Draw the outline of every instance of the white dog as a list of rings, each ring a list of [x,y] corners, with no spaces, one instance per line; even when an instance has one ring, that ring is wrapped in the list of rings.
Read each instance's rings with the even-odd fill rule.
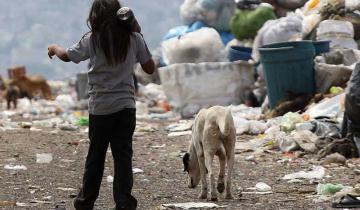
[[[189,188],[195,188],[201,180],[202,184],[200,199],[207,199],[208,191],[206,174],[209,173],[210,181],[210,191],[211,201],[215,201],[218,199],[217,192],[222,193],[226,190],[225,199],[232,199],[231,188],[231,180],[234,162],[234,149],[236,138],[236,132],[232,116],[230,110],[224,107],[218,106],[207,109],[202,109],[196,116],[192,131],[192,138],[189,149],[189,152],[183,156],[184,170],[188,172],[189,178]],[[219,156],[220,166],[220,170],[217,182],[217,191],[215,187],[215,180],[213,168],[213,160],[215,155]],[[226,164],[228,170],[226,180],[226,188],[224,181]]]

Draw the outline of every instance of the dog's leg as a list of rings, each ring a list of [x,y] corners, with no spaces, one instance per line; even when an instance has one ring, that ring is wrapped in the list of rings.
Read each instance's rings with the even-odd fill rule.
[[[228,171],[226,179],[226,193],[225,198],[228,199],[233,199],[233,197],[231,191],[231,182],[233,169],[234,163],[234,158],[235,154],[234,151],[235,141],[231,141],[231,139],[229,142],[225,147],[227,159],[227,165]]]
[[[225,188],[225,181],[224,183],[225,171],[226,161],[225,150],[223,146],[220,148],[222,149],[217,152],[217,155],[219,158],[220,165],[220,169],[218,178],[217,183],[217,189],[219,193],[223,193]]]
[[[207,168],[209,172],[210,182],[210,193],[211,201],[216,201],[218,200],[217,196],[217,192],[215,184],[215,179],[213,171],[213,162],[214,154],[209,151],[206,151],[205,149],[205,156],[206,168]]]
[[[201,179],[201,184],[202,184],[201,188],[201,192],[199,196],[199,199],[207,199],[208,192],[207,179],[207,172],[206,168],[205,161],[204,153],[202,151],[202,154],[199,154],[198,159],[199,159],[199,163]]]

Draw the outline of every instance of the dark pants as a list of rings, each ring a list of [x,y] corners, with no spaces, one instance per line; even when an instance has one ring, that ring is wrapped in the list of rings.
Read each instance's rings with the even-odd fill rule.
[[[114,171],[113,194],[117,209],[135,210],[137,206],[137,201],[131,194],[133,184],[132,161],[133,150],[132,149],[132,138],[136,124],[136,116],[135,109],[126,109],[116,113],[108,115],[90,115],[89,120],[90,121],[89,128],[90,145],[85,166],[85,171],[83,179],[83,187],[74,202],[75,208],[79,210],[88,210],[92,209],[98,196],[103,176],[104,165],[109,142],[114,160]]]

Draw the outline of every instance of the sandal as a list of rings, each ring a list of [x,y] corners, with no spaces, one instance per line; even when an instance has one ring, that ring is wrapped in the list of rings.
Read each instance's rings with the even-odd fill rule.
[[[342,197],[338,202],[334,202],[332,205],[333,208],[360,208],[360,200],[356,197],[352,195],[348,194],[347,195]]]

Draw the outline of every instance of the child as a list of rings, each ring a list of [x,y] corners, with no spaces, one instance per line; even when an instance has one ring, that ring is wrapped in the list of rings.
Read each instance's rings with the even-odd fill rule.
[[[77,63],[90,59],[91,67],[88,73],[90,99],[89,100],[89,131],[90,145],[86,161],[82,188],[74,202],[75,208],[79,210],[91,210],[98,196],[104,169],[104,165],[107,149],[110,144],[114,161],[114,173],[113,194],[117,210],[134,210],[137,206],[137,201],[131,194],[133,184],[132,163],[132,137],[136,123],[133,72],[134,64],[139,62],[146,73],[153,74],[155,66],[150,53],[141,34],[134,32],[134,28],[125,17],[116,14],[122,8],[118,0],[94,0],[88,19],[88,24],[91,30],[88,34],[84,35],[80,42],[65,50],[57,45],[49,45],[48,54],[51,59],[54,55],[66,62],[70,61]]]

